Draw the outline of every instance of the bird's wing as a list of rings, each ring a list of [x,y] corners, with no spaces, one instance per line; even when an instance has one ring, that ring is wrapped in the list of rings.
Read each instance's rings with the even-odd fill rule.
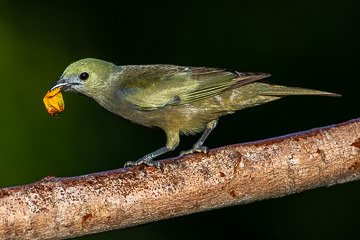
[[[268,76],[270,74],[258,73],[242,73],[223,69],[200,67],[183,67],[171,65],[142,65],[138,66],[124,66],[120,88],[120,92],[122,97],[135,105],[138,110],[155,110],[167,106],[184,104],[204,99],[218,94],[228,89],[236,88]]]

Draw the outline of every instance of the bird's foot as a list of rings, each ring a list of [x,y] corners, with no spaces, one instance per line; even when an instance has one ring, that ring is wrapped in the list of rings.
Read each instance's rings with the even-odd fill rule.
[[[163,164],[159,161],[153,161],[153,160],[149,158],[143,157],[136,161],[129,161],[125,163],[124,167],[128,167],[141,165],[144,164],[148,166],[153,166],[157,168],[162,169],[164,168]]]
[[[209,150],[208,147],[204,146],[194,146],[192,149],[183,151],[180,152],[180,156],[181,156],[194,153],[198,152],[208,154]]]

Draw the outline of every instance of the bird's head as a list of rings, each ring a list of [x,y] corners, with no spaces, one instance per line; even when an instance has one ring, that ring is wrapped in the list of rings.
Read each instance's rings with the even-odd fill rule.
[[[111,80],[116,77],[119,72],[119,67],[111,63],[97,59],[87,58],[75,62],[71,64],[66,68],[64,72],[60,78],[51,89],[52,90],[59,88],[64,91],[76,92],[85,95],[94,99],[99,100],[107,94],[110,88]]]

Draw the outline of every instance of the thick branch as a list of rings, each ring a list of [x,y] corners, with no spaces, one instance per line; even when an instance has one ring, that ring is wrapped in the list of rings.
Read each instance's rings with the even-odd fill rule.
[[[163,160],[165,167],[163,172],[158,168],[142,166],[117,170],[70,178],[59,178],[49,177],[29,185],[0,189],[0,239],[57,239],[73,237],[98,232],[128,227],[162,219],[238,204],[243,204],[268,198],[278,197],[313,188],[356,180],[360,177],[360,118],[345,123],[262,141],[227,146],[213,150],[208,155],[196,154],[183,157]]]

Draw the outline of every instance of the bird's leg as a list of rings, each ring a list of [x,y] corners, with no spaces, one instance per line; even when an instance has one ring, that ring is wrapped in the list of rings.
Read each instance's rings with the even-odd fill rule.
[[[185,151],[180,152],[180,156],[193,153],[198,152],[206,153],[207,154],[209,150],[208,149],[205,145],[204,147],[203,145],[206,139],[214,128],[215,128],[218,122],[218,120],[211,120],[206,126],[206,128],[199,140],[195,143],[192,149]]]
[[[159,149],[144,156],[136,161],[130,161],[125,163],[124,167],[134,166],[144,164],[149,166],[153,166],[157,168],[163,168],[162,164],[158,161],[153,161],[153,159],[165,153],[173,150],[178,146],[179,142],[179,132],[177,131],[166,131],[167,137],[167,145]]]

